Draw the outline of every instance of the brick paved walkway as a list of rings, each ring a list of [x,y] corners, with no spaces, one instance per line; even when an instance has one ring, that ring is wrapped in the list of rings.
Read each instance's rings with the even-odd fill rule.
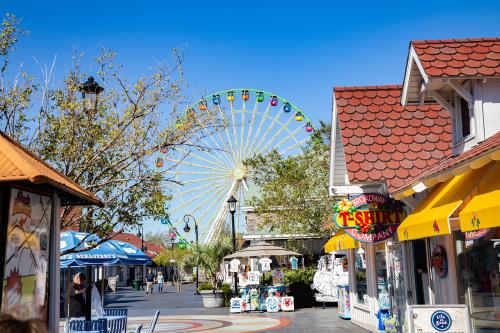
[[[155,311],[160,310],[160,318],[155,332],[285,332],[289,333],[298,332],[319,332],[323,331],[349,333],[366,331],[352,324],[347,320],[343,320],[337,317],[337,309],[333,307],[300,309],[294,312],[235,314],[229,314],[228,308],[208,309],[203,308],[200,296],[194,295],[194,285],[184,285],[183,291],[178,293],[170,286],[164,290],[163,294],[156,293],[147,295],[144,291],[135,292],[127,288],[119,289],[116,293],[112,293],[106,296],[106,306],[125,308],[129,309],[129,330],[133,330],[138,323],[144,323],[144,329],[148,325]]]

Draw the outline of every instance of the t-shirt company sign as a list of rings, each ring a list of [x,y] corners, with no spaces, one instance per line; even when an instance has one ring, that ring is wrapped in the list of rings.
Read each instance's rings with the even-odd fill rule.
[[[411,333],[470,333],[470,322],[466,305],[412,305],[410,308]]]

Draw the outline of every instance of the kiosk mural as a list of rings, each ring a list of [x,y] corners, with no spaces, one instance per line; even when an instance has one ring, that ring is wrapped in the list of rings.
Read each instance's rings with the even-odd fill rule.
[[[50,230],[50,217],[52,204],[50,197],[21,190],[13,189],[11,193],[7,234],[5,265],[3,284],[2,311],[24,318],[35,318],[46,319],[47,313],[48,292],[47,287],[49,251],[48,239]]]

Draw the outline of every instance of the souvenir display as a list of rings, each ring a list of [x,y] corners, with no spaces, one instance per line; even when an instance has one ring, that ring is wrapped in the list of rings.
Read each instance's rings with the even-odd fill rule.
[[[271,270],[270,265],[272,262],[272,260],[266,257],[265,257],[261,259],[260,258],[259,262],[261,269],[262,272],[270,271]]]
[[[292,296],[284,296],[282,297],[281,298],[281,307],[282,311],[294,311],[294,297]]]
[[[251,272],[247,272],[247,278],[246,285],[258,285],[260,282],[260,272],[256,271],[249,271]]]
[[[278,269],[277,269],[273,271],[272,275],[273,281],[273,285],[283,285],[284,283],[284,273]]]
[[[289,258],[289,260],[291,264],[291,268],[294,270],[298,269],[298,263],[299,259],[293,256]]]
[[[230,312],[233,313],[241,313],[242,311],[242,298],[231,298],[230,301]]]
[[[229,271],[233,273],[238,273],[239,271],[239,267],[241,263],[238,259],[232,259],[229,263],[230,266]]]
[[[268,296],[265,301],[267,312],[278,312],[280,309],[280,298],[275,296],[273,292],[271,295],[272,296]]]
[[[431,255],[431,265],[435,272],[438,277],[442,278],[446,277],[448,269],[448,264],[446,251],[443,246],[439,245],[437,245],[434,249]]]
[[[313,286],[318,292],[314,295],[317,302],[338,302],[338,285],[348,283],[348,272],[346,268],[347,257],[341,256],[336,257],[333,253],[325,256],[323,256],[318,262],[317,270],[313,278]]]
[[[343,284],[338,286],[338,316],[341,318],[346,319],[350,319],[351,317],[350,301],[349,292],[349,287],[347,284]]]
[[[249,295],[250,293],[250,306],[249,310],[259,310],[259,294],[257,289],[251,289]]]

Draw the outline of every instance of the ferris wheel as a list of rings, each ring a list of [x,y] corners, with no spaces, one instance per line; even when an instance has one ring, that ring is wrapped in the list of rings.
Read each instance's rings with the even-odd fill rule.
[[[314,129],[310,119],[298,108],[289,101],[275,94],[253,89],[233,89],[215,93],[204,97],[188,107],[181,118],[177,120],[176,129],[183,132],[197,126],[195,133],[183,147],[172,149],[159,149],[156,158],[156,166],[160,169],[165,169],[176,185],[169,190],[172,199],[168,208],[170,219],[174,223],[182,223],[184,214],[189,214],[195,217],[200,229],[200,239],[207,243],[213,242],[221,236],[228,211],[226,202],[231,195],[238,200],[236,216],[239,227],[243,218],[242,212],[248,199],[258,195],[259,190],[254,183],[252,170],[245,165],[245,161],[254,156],[275,150],[282,156],[289,156],[300,153],[302,147],[309,140]]]

